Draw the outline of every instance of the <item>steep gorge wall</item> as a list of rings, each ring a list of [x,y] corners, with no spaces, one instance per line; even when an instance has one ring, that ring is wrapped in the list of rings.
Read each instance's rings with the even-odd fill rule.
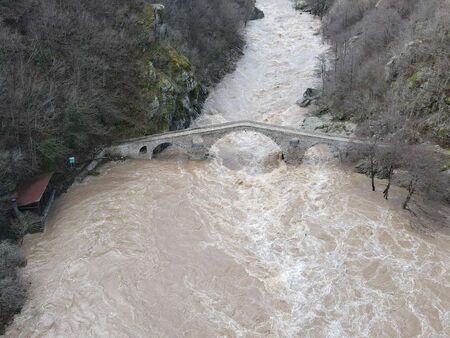
[[[168,24],[168,37],[191,61],[200,80],[208,85],[218,82],[223,76],[234,68],[234,63],[242,53],[242,49],[245,43],[242,33],[242,29],[248,20],[252,19],[255,6],[255,0],[230,0],[226,1],[220,0],[160,0],[165,6],[163,18]]]

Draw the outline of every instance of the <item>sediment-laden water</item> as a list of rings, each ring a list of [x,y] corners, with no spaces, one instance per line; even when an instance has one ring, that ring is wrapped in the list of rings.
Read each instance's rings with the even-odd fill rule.
[[[443,233],[425,234],[411,228],[408,214],[399,209],[405,191],[394,187],[390,201],[383,200],[381,193],[372,193],[367,178],[344,170],[324,145],[311,148],[301,166],[286,166],[279,158],[279,148],[266,137],[250,133],[235,133],[222,138],[213,148],[214,159],[201,162],[188,161],[185,156],[170,148],[153,161],[130,161],[109,163],[102,168],[99,176],[89,178],[58,199],[44,234],[27,236],[23,244],[29,261],[24,273],[31,282],[30,299],[7,332],[10,337],[88,337],[93,336],[126,337],[450,337],[450,237]],[[288,0],[259,0],[259,6],[265,11],[266,19],[249,23],[247,30],[248,47],[235,73],[228,75],[211,94],[198,124],[247,119],[297,126],[306,113],[294,105],[305,89],[314,85],[314,58],[325,48],[315,32],[320,22],[292,10]]]

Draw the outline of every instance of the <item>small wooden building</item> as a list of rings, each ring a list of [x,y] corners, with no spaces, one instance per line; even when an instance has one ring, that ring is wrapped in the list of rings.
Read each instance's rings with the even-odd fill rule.
[[[55,196],[50,184],[53,173],[46,173],[41,175],[30,178],[20,182],[17,188],[15,196],[17,205],[20,211],[33,211],[42,217]]]

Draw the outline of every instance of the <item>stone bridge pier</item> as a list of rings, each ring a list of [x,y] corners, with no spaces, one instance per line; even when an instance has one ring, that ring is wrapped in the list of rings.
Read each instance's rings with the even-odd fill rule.
[[[282,149],[284,161],[288,164],[294,164],[292,165],[300,164],[303,159],[304,155],[307,150],[307,148],[301,146],[300,139],[296,138],[291,138],[285,148],[286,149]]]

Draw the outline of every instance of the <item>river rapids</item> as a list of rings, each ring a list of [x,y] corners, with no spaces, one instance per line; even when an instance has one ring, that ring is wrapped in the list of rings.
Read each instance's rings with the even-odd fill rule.
[[[405,193],[402,189],[393,187],[390,201],[383,200],[381,192],[372,193],[367,178],[344,169],[324,145],[310,148],[301,166],[288,166],[280,159],[278,147],[269,138],[253,133],[233,133],[218,141],[212,150],[214,156],[206,162],[190,161],[176,149],[169,148],[152,161],[111,162],[102,167],[99,175],[73,187],[56,201],[44,233],[26,236],[23,246],[29,262],[23,273],[30,282],[29,300],[7,331],[7,337],[450,337],[450,237],[442,233],[426,234],[411,227],[408,213],[401,211],[400,205]],[[316,57],[326,49],[318,33],[320,22],[309,15],[295,12],[289,0],[259,0],[258,5],[266,14],[263,20],[250,22],[246,29],[247,46],[235,72],[227,76],[211,93],[197,125],[245,119],[299,127],[307,111],[294,105],[305,89],[316,84],[314,73]]]

